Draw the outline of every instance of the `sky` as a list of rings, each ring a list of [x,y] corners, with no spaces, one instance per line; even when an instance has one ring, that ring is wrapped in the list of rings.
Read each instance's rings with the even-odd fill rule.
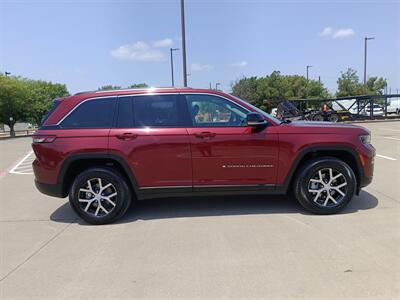
[[[361,81],[363,77],[364,47],[364,36],[376,38],[368,42],[367,75],[385,77],[391,90],[400,89],[400,1],[311,0],[307,1],[237,0],[185,0],[188,83],[191,87],[208,88],[210,84],[221,83],[221,88],[229,91],[232,83],[241,78],[252,76],[264,76],[277,69],[283,74],[306,74],[306,65],[312,65],[309,77],[317,80],[319,76],[326,87],[333,92],[337,89],[337,77],[349,67],[357,70]],[[110,84],[125,87],[131,84],[144,82],[152,86],[171,86],[170,48],[181,48],[180,11],[179,0],[152,1],[116,0],[39,0],[34,1],[0,0],[0,72],[10,72],[14,75],[66,84],[71,93],[96,89],[101,86]],[[175,86],[182,86],[182,54],[180,50],[174,52]]]

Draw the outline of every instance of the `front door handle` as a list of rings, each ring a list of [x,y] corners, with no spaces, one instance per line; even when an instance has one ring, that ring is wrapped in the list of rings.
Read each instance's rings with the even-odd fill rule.
[[[138,135],[137,134],[129,133],[123,133],[121,134],[117,134],[116,137],[121,140],[131,140],[135,139]]]
[[[211,138],[216,136],[216,133],[210,132],[202,132],[198,133],[193,134],[198,138],[207,138],[205,137]]]

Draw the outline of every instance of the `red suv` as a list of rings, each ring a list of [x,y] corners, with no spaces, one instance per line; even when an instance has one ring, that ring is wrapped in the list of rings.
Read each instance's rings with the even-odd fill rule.
[[[54,105],[33,138],[33,148],[37,158],[33,164],[36,186],[41,192],[52,196],[69,198],[72,207],[81,218],[90,223],[97,224],[110,223],[124,215],[133,200],[160,197],[239,194],[284,194],[290,191],[306,209],[319,214],[334,214],[347,205],[351,198],[372,181],[375,149],[370,145],[370,131],[358,126],[319,122],[282,122],[246,102],[228,94],[212,90],[170,88],[87,92],[54,101]]]

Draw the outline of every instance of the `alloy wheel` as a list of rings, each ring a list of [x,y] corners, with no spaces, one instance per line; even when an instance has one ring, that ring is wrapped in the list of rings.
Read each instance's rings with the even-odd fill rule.
[[[88,180],[79,190],[78,197],[79,207],[86,213],[93,216],[98,217],[103,217],[109,214],[115,207],[118,200],[118,194],[115,186],[110,182],[104,179],[100,178],[93,178]]]
[[[308,186],[308,191],[311,195],[312,199],[315,203],[324,207],[330,207],[338,205],[344,198],[347,193],[347,182],[345,176],[340,172],[332,168],[323,168],[314,173],[309,181]]]

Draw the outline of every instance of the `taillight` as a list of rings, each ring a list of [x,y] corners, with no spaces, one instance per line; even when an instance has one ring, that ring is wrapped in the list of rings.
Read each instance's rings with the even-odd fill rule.
[[[33,143],[52,143],[56,138],[56,136],[52,135],[39,135],[37,136],[33,136]]]

